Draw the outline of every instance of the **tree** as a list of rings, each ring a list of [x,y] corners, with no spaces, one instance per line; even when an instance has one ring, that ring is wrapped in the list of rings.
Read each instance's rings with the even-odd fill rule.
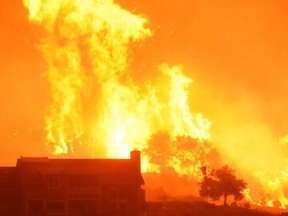
[[[149,163],[155,164],[159,166],[160,170],[163,170],[166,166],[171,156],[172,148],[173,148],[171,139],[169,133],[165,131],[160,131],[160,132],[153,134],[148,142],[148,145],[146,149],[143,149],[143,154],[147,155],[150,159]]]
[[[174,169],[176,173],[177,172],[191,177],[200,175],[199,165],[206,164],[216,166],[220,163],[220,156],[216,150],[212,147],[211,143],[206,140],[202,140],[188,136],[184,135],[172,137],[168,131],[159,131],[151,136],[147,142],[147,146],[142,150],[143,154],[148,156],[150,164],[154,164],[158,166],[161,171],[169,167]]]
[[[246,182],[245,183],[243,179],[237,179],[237,178],[234,171],[227,166],[229,165],[226,165],[216,170],[212,170],[208,175],[204,176],[204,177],[200,184],[200,188],[199,192],[200,196],[210,198],[213,200],[219,200],[223,195],[224,201],[224,205],[228,204],[227,203],[227,197],[230,195],[234,196],[234,200],[237,201],[241,200],[244,197],[242,193],[244,189],[245,189],[247,185]]]

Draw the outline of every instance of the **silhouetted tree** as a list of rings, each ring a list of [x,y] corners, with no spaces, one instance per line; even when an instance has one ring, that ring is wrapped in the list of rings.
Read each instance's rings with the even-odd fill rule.
[[[204,177],[200,184],[200,188],[199,192],[200,196],[210,198],[213,200],[219,200],[223,195],[224,201],[224,205],[228,204],[227,203],[227,197],[230,195],[234,196],[234,200],[239,200],[243,199],[243,195],[242,193],[245,188],[246,188],[247,184],[241,179],[237,179],[237,178],[233,170],[228,167],[228,165],[226,165],[216,170],[212,170],[208,175],[204,176]]]
[[[217,166],[221,160],[219,155],[216,149],[212,148],[211,143],[206,140],[199,140],[199,139],[184,135],[173,138],[170,136],[169,132],[165,131],[159,131],[151,136],[147,143],[147,148],[143,149],[143,154],[149,156],[149,162],[159,166],[160,170],[170,167],[175,168],[171,162],[173,160],[178,162],[177,166],[187,175],[192,176],[196,174],[200,174],[199,165],[200,164],[207,164]]]
[[[150,160],[149,162],[155,164],[159,166],[161,170],[165,167],[171,156],[172,149],[173,147],[171,141],[170,135],[165,131],[160,131],[160,132],[153,134],[148,142],[148,148],[144,149],[143,150],[143,154],[145,154],[149,156]]]

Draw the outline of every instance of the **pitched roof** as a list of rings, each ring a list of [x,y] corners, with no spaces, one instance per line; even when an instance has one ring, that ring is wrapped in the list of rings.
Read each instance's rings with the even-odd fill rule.
[[[133,160],[129,159],[65,159],[60,159],[38,158],[27,158],[21,157],[17,162],[17,166],[22,167],[22,169],[37,168],[38,172],[44,175],[100,175],[102,180],[108,183],[116,180],[120,183],[137,183],[144,184],[144,181],[140,172],[135,169],[135,165]]]

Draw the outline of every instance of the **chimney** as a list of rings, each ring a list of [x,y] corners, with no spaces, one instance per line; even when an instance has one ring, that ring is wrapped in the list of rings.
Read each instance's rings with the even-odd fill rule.
[[[133,166],[135,169],[135,171],[140,172],[141,172],[141,152],[139,150],[135,149],[134,150],[130,152],[130,158],[133,164]]]

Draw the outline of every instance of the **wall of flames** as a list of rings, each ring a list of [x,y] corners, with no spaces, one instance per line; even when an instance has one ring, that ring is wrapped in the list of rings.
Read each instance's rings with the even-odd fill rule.
[[[209,143],[211,122],[200,113],[191,113],[188,97],[189,89],[192,79],[186,76],[181,65],[170,65],[166,63],[159,64],[157,73],[162,79],[156,84],[148,80],[140,85],[132,77],[129,73],[129,44],[134,43],[140,43],[146,38],[152,36],[152,31],[147,27],[147,22],[145,18],[125,10],[111,0],[23,0],[29,12],[29,19],[46,30],[39,46],[48,64],[46,75],[50,82],[51,92],[49,106],[47,110],[46,120],[47,142],[54,154],[61,155],[82,153],[91,157],[99,156],[104,157],[129,157],[130,150],[134,148],[142,149],[149,149],[148,141],[152,135],[162,131],[167,131],[173,142],[180,136],[189,136],[195,138],[201,143]],[[251,197],[250,192],[253,188],[246,190],[246,200],[258,205],[273,205],[273,201],[279,200],[283,208],[288,202],[288,171],[284,168],[278,171],[250,170],[254,179],[261,189],[257,197]],[[209,161],[201,161],[180,146],[176,146],[172,149],[175,153],[166,162],[166,167],[172,167],[179,176],[188,175],[199,180],[202,176],[198,169],[203,165],[210,166]],[[143,171],[161,172],[158,165],[150,161],[149,151],[144,152],[142,164]],[[181,165],[189,156],[192,169],[197,171],[188,172]],[[200,145],[197,151],[209,153],[212,149],[211,144]]]

